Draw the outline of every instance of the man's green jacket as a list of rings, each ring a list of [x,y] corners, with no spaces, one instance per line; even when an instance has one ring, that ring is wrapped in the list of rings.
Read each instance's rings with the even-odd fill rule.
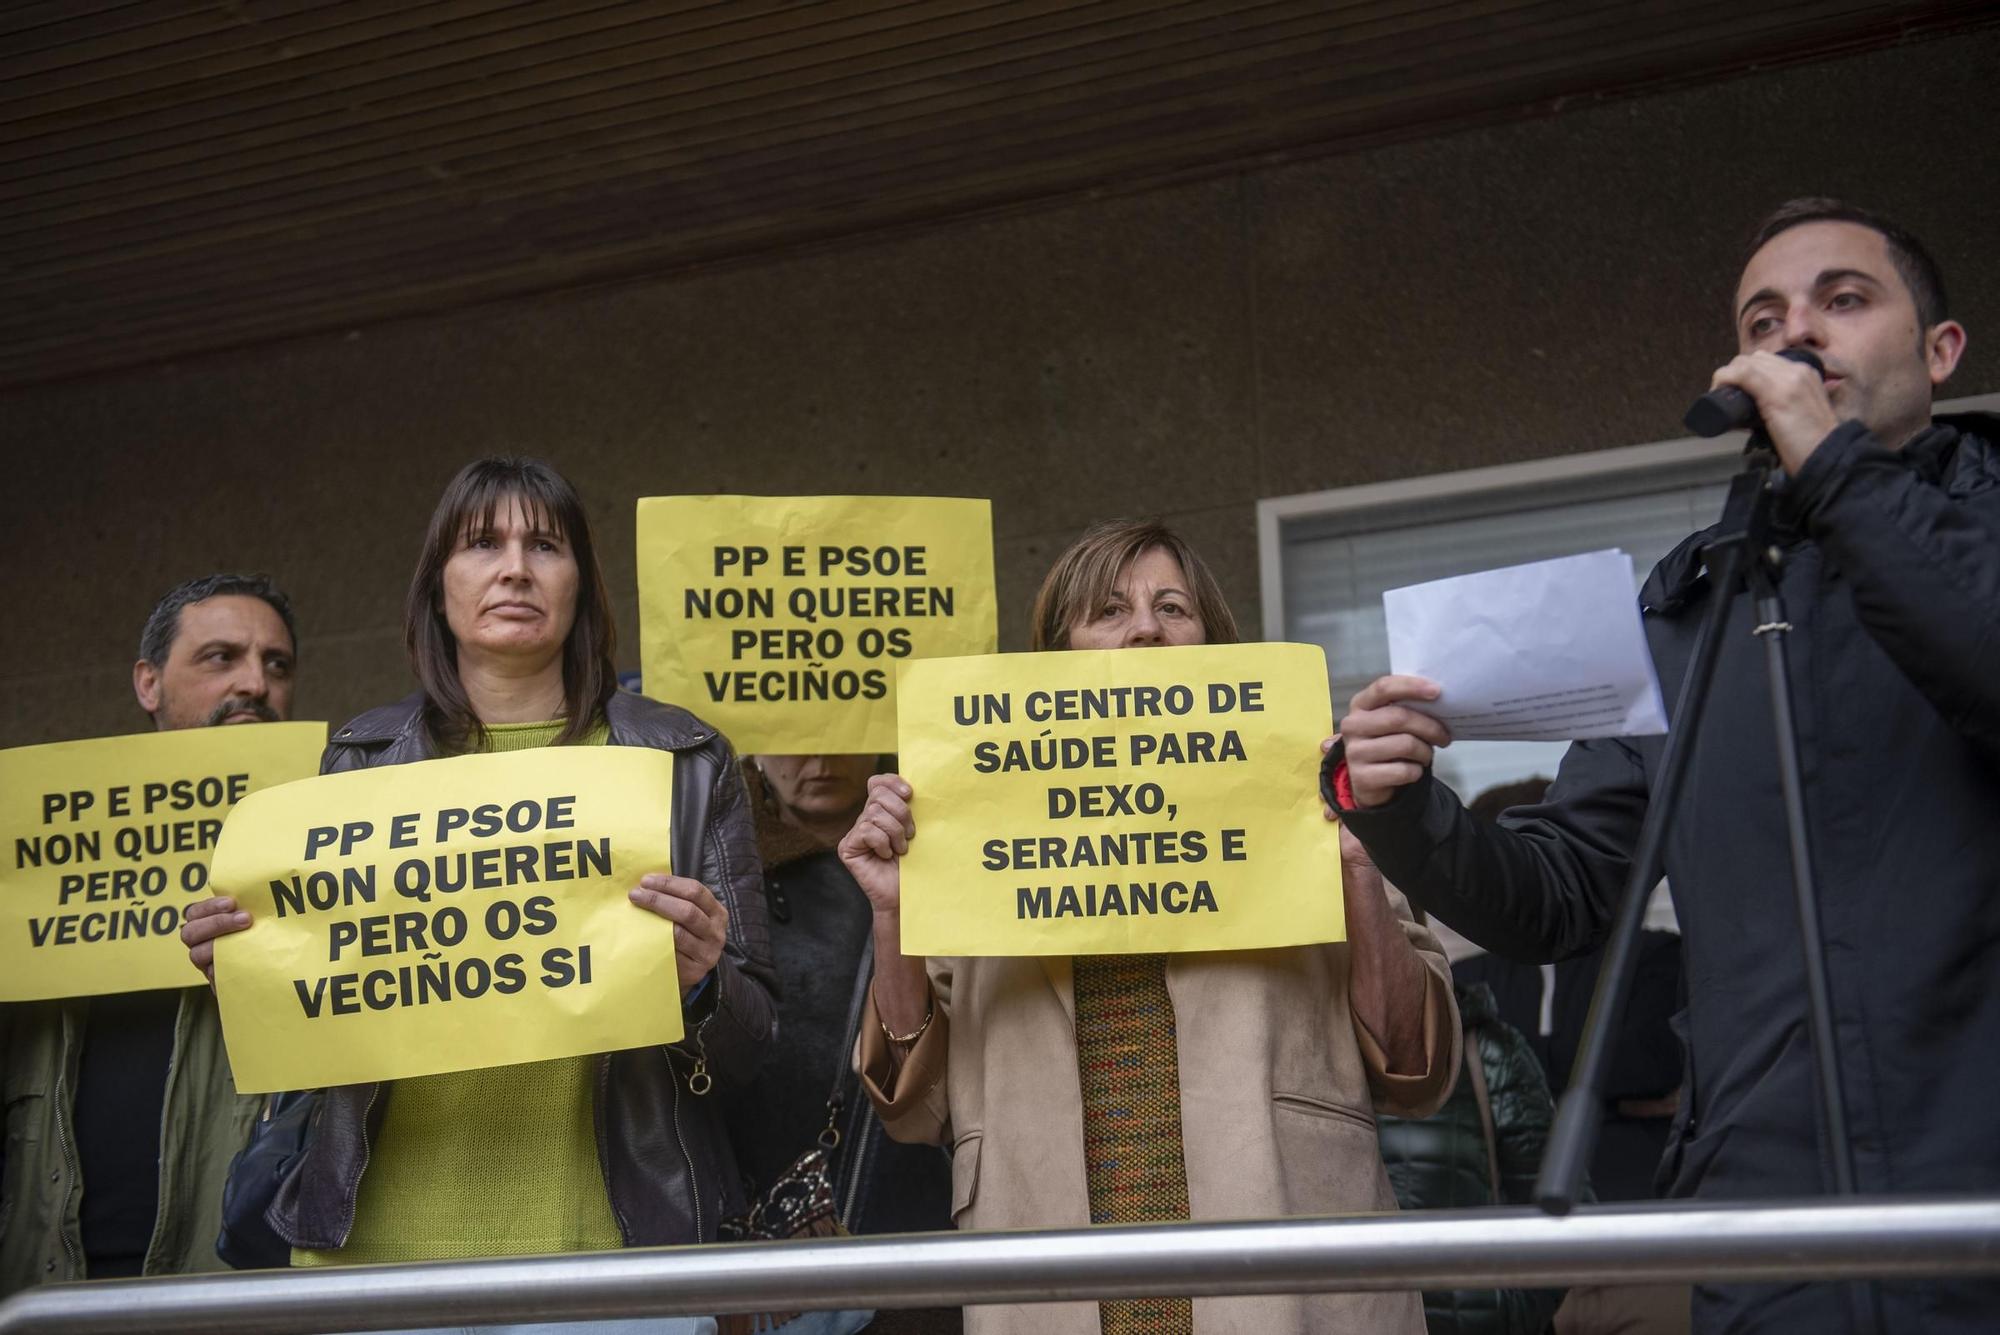
[[[4,1159],[0,1159],[0,1297],[32,1285],[87,1278],[78,1212],[85,1188],[72,1123],[87,1003],[77,1000],[0,1005],[0,1079],[4,1079]],[[159,1141],[160,1163],[159,1210],[143,1270],[149,1276],[226,1269],[213,1250],[219,1230],[222,1185],[233,1155],[245,1144],[264,1100],[236,1094],[224,1047],[217,1009],[209,988],[185,989],[179,1003]]]

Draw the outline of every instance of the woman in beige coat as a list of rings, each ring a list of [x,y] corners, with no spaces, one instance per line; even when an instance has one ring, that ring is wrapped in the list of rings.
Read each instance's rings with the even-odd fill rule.
[[[907,782],[881,774],[839,853],[874,906],[877,970],[860,1046],[864,1081],[892,1136],[953,1146],[954,1220],[961,1229],[984,1229],[1390,1211],[1397,1207],[1376,1148],[1375,1110],[1421,1118],[1443,1103],[1459,1063],[1459,1031],[1446,960],[1436,942],[1343,831],[1340,837],[1348,942],[1308,947],[1196,954],[1072,958],[911,958],[900,953],[899,859],[916,833]],[[1117,522],[1096,527],[1056,561],[1036,601],[1034,649],[1111,648],[1234,642],[1235,622],[1203,562],[1175,533],[1156,524]],[[1399,1293],[1121,1301],[968,1308],[970,1335],[1277,1335],[1312,1332],[1422,1335],[1419,1296]]]

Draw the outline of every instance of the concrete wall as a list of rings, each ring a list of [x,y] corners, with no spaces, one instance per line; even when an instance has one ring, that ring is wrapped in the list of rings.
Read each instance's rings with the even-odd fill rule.
[[[2000,33],[1991,30],[1518,124],[897,237],[768,263],[287,345],[0,396],[10,608],[0,669],[0,746],[143,728],[127,682],[138,630],[155,597],[180,577],[222,567],[270,570],[293,592],[303,622],[300,716],[339,720],[407,690],[397,613],[422,526],[444,480],[469,456],[499,450],[542,453],[568,473],[591,503],[622,624],[621,666],[638,665],[631,526],[634,497],[685,490],[982,494],[994,498],[1005,646],[1021,646],[1030,596],[1053,553],[1091,519],[1143,511],[1169,515],[1210,557],[1253,634],[1257,617],[1254,500],[1266,496],[1665,438],[1731,344],[1726,310],[1741,236],[1769,205],[1798,193],[1834,193],[1896,213],[1937,248],[1973,344],[1949,394],[2000,391],[2000,224],[1990,126],[2000,122]]]

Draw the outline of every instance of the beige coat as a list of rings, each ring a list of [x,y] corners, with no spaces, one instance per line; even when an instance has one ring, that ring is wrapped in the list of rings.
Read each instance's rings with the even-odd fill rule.
[[[1374,1109],[1406,1116],[1427,1116],[1447,1098],[1459,1064],[1459,1027],[1445,958],[1428,930],[1411,920],[1401,895],[1389,890],[1402,927],[1428,965],[1424,1026],[1428,1069],[1420,1075],[1388,1075],[1380,1048],[1351,1015],[1346,945],[1168,956],[1166,978],[1177,1024],[1185,1156],[1192,1218],[1203,1220],[1393,1211],[1397,1207],[1377,1149]],[[860,1057],[865,1084],[893,1137],[953,1145],[954,1221],[963,1229],[1083,1227],[1089,1220],[1070,960],[1066,958],[961,958],[929,962],[939,1002],[932,1022],[895,1079],[873,1002],[863,1020]],[[1416,1293],[1196,1299],[1196,1335],[1275,1335],[1336,1332],[1422,1335],[1425,1323]],[[969,1335],[1098,1335],[1095,1303],[967,1308]]]

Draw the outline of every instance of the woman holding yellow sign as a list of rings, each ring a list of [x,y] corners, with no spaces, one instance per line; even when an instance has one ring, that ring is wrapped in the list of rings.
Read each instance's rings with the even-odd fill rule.
[[[644,746],[675,754],[671,831],[674,862],[691,875],[647,874],[629,895],[635,907],[671,921],[687,1039],[674,1045],[323,1090],[311,1137],[269,1212],[298,1265],[318,1265],[579,1251],[712,1240],[719,1219],[742,1208],[737,1173],[712,1086],[747,1079],[773,1032],[773,1006],[752,817],[728,742],[685,711],[615,689],[612,615],[582,502],[567,481],[539,461],[490,459],[469,465],[450,482],[432,518],[406,604],[406,641],[422,690],[399,703],[364,714],[336,732],[321,766],[326,773],[451,755],[549,746]],[[249,925],[234,900],[218,897],[192,909],[182,935],[197,966],[212,965],[215,938]],[[702,1323],[647,1324],[647,1330],[710,1328]]]
[[[1080,957],[912,958],[901,954],[900,861],[916,834],[909,783],[881,774],[839,852],[874,907],[877,969],[861,1039],[862,1076],[892,1136],[954,1144],[954,1221],[978,1229],[1387,1211],[1397,1208],[1377,1147],[1374,1110],[1421,1118],[1441,1105],[1458,1064],[1458,1027],[1447,963],[1434,939],[1342,831],[1346,942],[1255,951]],[[1179,536],[1157,524],[1118,522],[1095,527],[1059,558],[1041,588],[1034,614],[1033,649],[1106,649],[1235,642],[1235,621],[1203,562]],[[1417,1293],[1157,1300],[967,1309],[969,1332],[1056,1335],[1219,1332],[1423,1332]]]

